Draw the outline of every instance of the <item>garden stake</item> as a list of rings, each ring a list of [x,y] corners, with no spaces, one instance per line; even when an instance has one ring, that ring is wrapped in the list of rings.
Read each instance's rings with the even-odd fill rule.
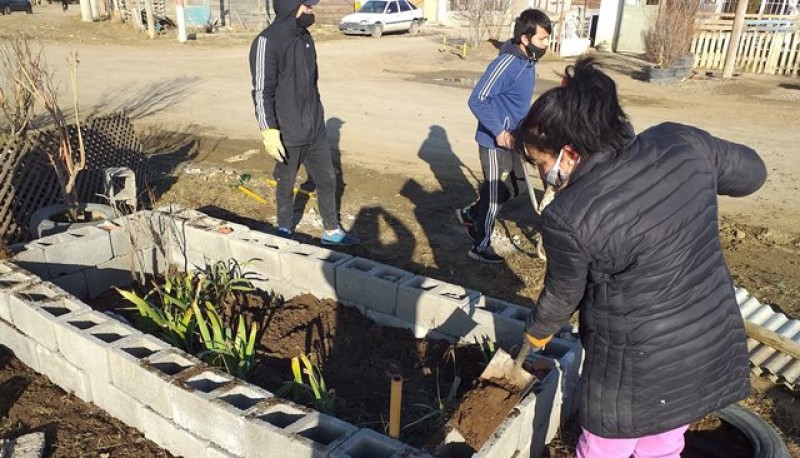
[[[398,440],[400,433],[401,414],[402,392],[402,388],[403,380],[400,374],[395,374],[391,380],[390,407],[389,436]]]

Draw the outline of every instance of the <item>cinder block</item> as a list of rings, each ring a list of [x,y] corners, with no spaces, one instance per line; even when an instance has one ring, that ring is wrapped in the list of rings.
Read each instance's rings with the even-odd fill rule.
[[[191,429],[232,454],[243,456],[246,454],[249,441],[244,435],[247,430],[247,424],[251,422],[246,416],[246,412],[253,408],[258,404],[272,397],[271,393],[252,385],[239,384],[229,389],[220,390],[214,399],[208,402],[211,415],[219,422],[212,427],[199,430]]]
[[[45,280],[49,279],[50,276],[45,255],[45,249],[53,245],[53,243],[39,240],[26,244],[23,250],[13,256],[14,263],[26,270]]]
[[[177,377],[183,372],[191,368],[204,364],[204,363],[195,357],[171,347],[158,352],[145,358],[144,362],[147,366],[156,370],[169,377]],[[171,411],[169,416],[171,417]]]
[[[39,372],[39,366],[36,348],[39,345],[29,337],[22,333],[10,323],[0,318],[0,344],[11,350],[20,361],[35,371]]]
[[[519,411],[520,428],[518,434],[518,449],[528,448],[531,457],[539,457],[544,453],[545,445],[551,440],[547,438],[551,433],[551,420],[554,415],[558,416],[558,412],[554,411],[554,404],[556,400],[556,393],[559,383],[559,378],[556,371],[550,371],[540,382],[516,407]]]
[[[245,433],[242,437],[246,440],[245,449],[245,456],[250,457],[265,456],[264,450],[280,450],[284,456],[302,456],[308,449],[292,439],[286,429],[314,411],[287,401],[272,398],[261,405],[257,406],[248,413],[248,420],[245,424]]]
[[[264,279],[283,280],[284,276],[281,271],[280,252],[287,247],[298,243],[293,241],[270,236],[266,234],[251,232],[247,238],[239,239],[233,239],[229,240],[231,258],[236,259],[244,268],[244,272],[251,272]]]
[[[141,264],[144,260],[145,253],[140,253],[140,257],[136,261],[134,265],[134,259],[132,254],[125,255],[102,262],[83,271],[86,280],[88,296],[94,298],[105,292],[113,286],[125,287],[129,285],[133,282],[132,269],[141,269]]]
[[[303,244],[282,246],[280,255],[282,277],[304,292],[313,294],[319,298],[332,298],[337,299],[337,279],[339,267],[350,260],[353,256],[334,251]]]
[[[142,405],[139,416],[140,420],[140,429],[144,434],[147,439],[151,440],[167,450],[174,455],[186,457],[205,457],[209,442],[198,436],[180,427],[171,421],[162,417],[156,412]],[[216,424],[217,420],[211,417],[206,419],[207,423]]]
[[[92,397],[90,379],[86,373],[68,362],[58,352],[52,352],[42,346],[36,346],[37,359],[40,373],[46,376],[55,384],[59,386],[66,391],[74,394],[81,399],[87,402],[92,402]]]
[[[555,434],[558,427],[562,425],[577,412],[579,400],[579,383],[584,353],[583,348],[578,337],[567,335],[563,337],[554,337],[541,353],[541,357],[552,359],[555,363],[555,368],[560,380],[558,385],[557,402],[562,404],[557,416],[554,412],[555,426],[548,434],[548,443]]]
[[[495,431],[489,439],[473,457],[478,458],[509,457],[515,456],[518,448],[520,430],[522,421],[521,418],[521,413],[515,406]],[[533,401],[535,404],[535,397]]]
[[[58,350],[55,332],[56,321],[59,317],[88,311],[89,307],[81,302],[67,297],[50,296],[55,292],[51,289],[46,287],[42,284],[37,284],[13,294],[9,302],[9,307],[14,325],[24,333],[52,351]]]
[[[446,340],[454,343],[458,340],[452,336],[412,323],[403,320],[394,315],[389,315],[368,309],[365,314],[366,317],[372,320],[376,323],[386,326],[396,328],[407,329],[414,333],[415,338],[421,339],[426,338],[431,339]]]
[[[470,317],[475,315],[475,305],[478,301],[479,293],[462,287],[422,277],[416,277],[406,281],[401,285],[402,293],[398,289],[398,302],[396,314],[400,319],[446,334],[456,337],[461,337],[474,328],[476,324]]]
[[[113,256],[109,235],[106,231],[93,227],[84,227],[79,229],[47,238],[56,241],[52,246],[46,247],[44,251],[50,277],[54,278],[62,275],[74,273],[110,260]]]
[[[0,275],[0,318],[13,323],[10,310],[10,300],[13,293],[28,288],[34,283],[40,281],[38,278],[27,274],[22,271],[13,271]]]
[[[71,274],[64,275],[50,279],[50,282],[66,291],[70,294],[80,299],[84,299],[88,296],[87,283],[83,271],[82,271]]]
[[[182,428],[193,432],[199,436],[209,439],[211,435],[211,430],[223,422],[216,418],[218,411],[211,402],[219,393],[233,384],[233,377],[216,369],[209,368],[201,373],[184,378],[180,377],[176,383],[169,387],[172,411],[172,418],[176,424]],[[228,425],[237,429],[239,422],[233,425]],[[215,418],[215,422],[209,422],[208,418]],[[224,428],[229,432],[229,428]]]
[[[155,239],[162,237],[161,233],[155,233],[153,222],[153,213],[147,210],[143,210],[135,213],[114,219],[105,229],[109,235],[112,247],[113,257],[119,257],[130,253],[135,250],[138,251],[153,248],[155,244]]]
[[[95,380],[91,382],[92,397],[94,404],[101,408],[112,416],[122,421],[132,428],[141,429],[140,414],[143,405],[126,393],[111,384]]]
[[[361,429],[350,437],[340,445],[330,452],[330,458],[406,458],[416,451],[414,448],[370,429]]]
[[[93,380],[105,383],[111,383],[109,363],[109,354],[114,343],[130,336],[141,336],[140,332],[119,322],[107,321],[91,326],[84,330],[80,330],[76,333],[63,333],[62,336],[72,335],[66,341],[59,341],[59,350],[67,361],[86,372]],[[67,321],[58,322],[59,325],[67,325],[74,330],[74,322]],[[86,315],[81,315],[74,318],[82,320]]]
[[[357,432],[358,428],[346,422],[321,413],[316,412],[308,415],[286,428],[287,433],[291,433],[293,443],[290,447],[294,456],[327,456],[351,436]]]
[[[81,313],[64,315],[57,318],[54,325],[54,330],[59,348],[68,347],[74,339],[78,338],[82,331],[106,322],[110,321],[110,318],[104,314],[92,310]]]
[[[172,382],[172,377],[159,370],[143,363],[147,358],[167,349],[168,345],[152,336],[146,335],[135,335],[115,341],[107,352],[108,364],[111,383],[133,398],[166,418],[171,418],[172,413],[170,403],[168,385]]]
[[[353,258],[339,266],[336,270],[336,289],[340,301],[346,304],[355,306],[362,310],[371,309],[382,313],[391,315],[396,313],[398,285],[413,276],[409,272],[361,258]]]
[[[188,252],[202,253],[209,261],[225,260],[231,257],[229,240],[245,238],[249,233],[249,229],[245,226],[220,220],[213,218],[206,217],[198,219],[184,225],[184,233]]]
[[[478,301],[475,310],[490,312],[490,314],[481,313],[473,314],[474,328],[464,335],[462,340],[471,342],[480,341],[485,337],[495,342],[498,347],[509,351],[515,347],[519,347],[524,329],[524,323],[529,310],[510,303],[486,296],[481,296]]]
[[[209,444],[206,449],[205,458],[237,458],[240,456],[231,454],[214,445],[215,444]],[[264,452],[262,449],[262,457]]]
[[[0,260],[0,276],[13,272],[15,270],[15,266],[9,265],[6,261]]]

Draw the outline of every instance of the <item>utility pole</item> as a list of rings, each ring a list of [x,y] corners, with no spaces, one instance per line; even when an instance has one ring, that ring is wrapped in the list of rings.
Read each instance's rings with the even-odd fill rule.
[[[184,0],[175,0],[176,8],[177,23],[178,33],[178,41],[181,43],[185,43],[187,40],[186,25],[184,11]]]
[[[145,5],[147,26],[148,34],[150,39],[155,39],[155,28],[153,8],[153,0],[145,0]]]
[[[732,78],[734,72],[737,52],[743,30],[745,15],[747,10],[748,2],[747,0],[738,0],[736,12],[730,41],[726,56],[725,63],[723,69],[722,77],[726,79]]]

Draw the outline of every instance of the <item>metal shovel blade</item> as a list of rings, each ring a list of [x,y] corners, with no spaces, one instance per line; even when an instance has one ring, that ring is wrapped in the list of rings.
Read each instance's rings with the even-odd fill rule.
[[[490,381],[512,391],[527,391],[536,380],[536,377],[515,364],[515,360],[506,352],[502,349],[498,349],[480,376],[480,379]]]

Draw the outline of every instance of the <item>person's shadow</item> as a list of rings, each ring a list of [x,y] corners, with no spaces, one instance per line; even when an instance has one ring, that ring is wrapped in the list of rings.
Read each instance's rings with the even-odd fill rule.
[[[475,187],[480,180],[454,153],[446,132],[441,126],[433,125],[418,152],[418,157],[429,164],[431,170],[441,189],[427,189],[414,179],[409,179],[399,193],[410,200],[414,207],[414,213],[428,240],[433,258],[433,263],[426,263],[429,276],[476,289],[481,290],[487,278],[494,278],[503,285],[494,285],[505,291],[514,291],[513,300],[522,300],[515,294],[524,287],[522,280],[505,264],[490,266],[474,261],[467,257],[467,253],[472,243],[456,218],[455,210],[469,203],[469,199],[476,196]]]

